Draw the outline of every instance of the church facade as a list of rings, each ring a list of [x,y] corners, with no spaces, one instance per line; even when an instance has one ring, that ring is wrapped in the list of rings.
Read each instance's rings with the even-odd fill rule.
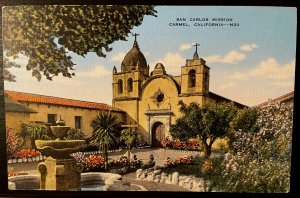
[[[150,72],[149,66],[135,39],[132,49],[125,56],[121,64],[121,71],[117,71],[116,67],[114,67],[112,76],[113,80],[112,85],[113,97],[112,102],[113,108],[117,108],[126,112],[127,114],[126,122],[131,126],[135,126],[143,138],[143,140],[152,146],[161,146],[162,139],[168,136],[171,137],[170,132],[170,125],[175,123],[176,120],[180,115],[178,103],[181,99],[185,103],[197,102],[201,105],[209,98],[219,101],[232,101],[209,91],[209,85],[210,69],[206,64],[205,60],[199,57],[196,44],[196,50],[192,59],[187,59],[185,65],[181,67],[181,74],[177,76],[169,75],[162,63],[157,63],[153,71]],[[244,105],[233,101],[238,107],[244,107]]]

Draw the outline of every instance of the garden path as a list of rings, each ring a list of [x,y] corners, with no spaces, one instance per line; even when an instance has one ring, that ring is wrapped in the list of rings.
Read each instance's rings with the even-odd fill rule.
[[[155,163],[155,165],[162,166],[169,156],[172,159],[177,159],[184,156],[188,156],[192,155],[194,157],[199,156],[200,153],[198,152],[192,152],[178,151],[161,149],[147,148],[144,149],[133,149],[132,148],[131,153],[136,155],[137,157],[137,159],[141,160],[145,163],[149,161],[149,156],[152,155],[153,155]],[[123,151],[112,153],[110,153],[109,156],[110,159],[117,159],[122,156],[127,156],[127,150],[121,150]]]

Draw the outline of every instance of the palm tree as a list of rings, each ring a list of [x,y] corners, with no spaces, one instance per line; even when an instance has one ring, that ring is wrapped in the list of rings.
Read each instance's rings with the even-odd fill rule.
[[[91,141],[92,144],[98,146],[100,151],[104,152],[105,165],[104,163],[105,169],[106,170],[107,170],[108,162],[108,149],[112,147],[117,140],[116,137],[120,129],[120,126],[117,120],[117,116],[112,115],[110,111],[106,112],[101,111],[103,112],[98,112],[95,118],[91,121],[91,125],[93,129],[93,131]]]
[[[130,163],[130,152],[131,146],[134,142],[135,141],[137,140],[137,134],[135,130],[131,130],[130,128],[128,129],[126,129],[122,130],[121,134],[120,139],[123,140],[127,147],[128,151],[128,159]]]

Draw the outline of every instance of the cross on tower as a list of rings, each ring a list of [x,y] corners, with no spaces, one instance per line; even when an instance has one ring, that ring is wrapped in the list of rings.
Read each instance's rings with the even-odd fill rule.
[[[136,41],[136,37],[140,35],[136,33],[135,34],[131,34],[135,37],[135,43]]]
[[[197,51],[197,46],[199,46],[201,45],[197,43],[194,45],[196,48],[196,53]]]

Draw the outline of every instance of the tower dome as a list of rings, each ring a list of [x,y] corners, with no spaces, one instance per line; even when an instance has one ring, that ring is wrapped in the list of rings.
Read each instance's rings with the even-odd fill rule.
[[[139,68],[144,69],[148,68],[147,67],[147,63],[145,58],[142,52],[140,50],[137,42],[135,39],[133,46],[133,47],[125,56],[121,64],[122,72],[126,72],[135,70],[137,65],[139,65]]]

